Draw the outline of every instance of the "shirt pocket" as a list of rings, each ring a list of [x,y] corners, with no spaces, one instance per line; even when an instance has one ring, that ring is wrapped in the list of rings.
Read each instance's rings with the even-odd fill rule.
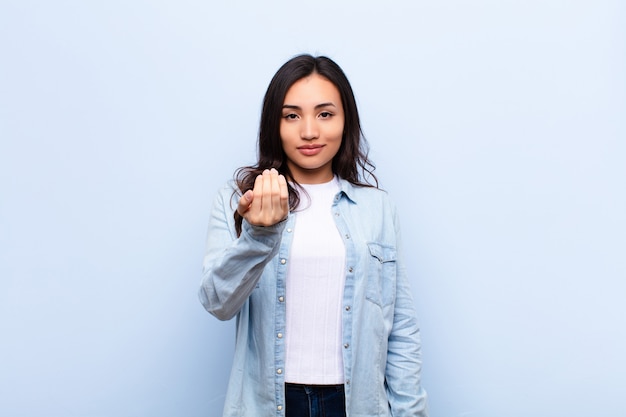
[[[395,247],[381,244],[374,242],[367,243],[369,254],[369,259],[366,295],[367,299],[382,307],[387,306],[393,303],[395,299],[396,281],[396,251]]]

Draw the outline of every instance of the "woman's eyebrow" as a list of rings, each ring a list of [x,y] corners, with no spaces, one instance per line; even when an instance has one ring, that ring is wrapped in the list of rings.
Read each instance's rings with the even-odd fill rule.
[[[327,103],[321,103],[315,106],[315,109],[319,109],[320,108],[332,106],[332,107],[336,107],[334,103],[330,102],[325,102]]]
[[[336,107],[334,103],[330,102],[324,102],[326,103],[321,103],[316,105],[314,108],[317,109],[325,107],[330,107],[328,106]],[[290,109],[301,110],[301,107],[299,106],[287,104],[285,104],[281,107],[284,109]]]

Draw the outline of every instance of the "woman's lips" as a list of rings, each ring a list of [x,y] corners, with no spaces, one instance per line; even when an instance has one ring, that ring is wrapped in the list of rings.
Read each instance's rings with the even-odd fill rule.
[[[306,145],[296,148],[304,155],[309,156],[313,156],[319,154],[323,148],[323,145]]]

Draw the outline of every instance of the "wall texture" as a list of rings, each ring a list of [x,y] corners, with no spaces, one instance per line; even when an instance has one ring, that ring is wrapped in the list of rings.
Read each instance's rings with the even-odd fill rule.
[[[253,162],[261,98],[273,73],[287,59],[300,52],[331,55],[345,70],[355,89],[379,178],[399,206],[424,344],[424,378],[433,417],[624,416],[626,389],[626,217],[626,9],[620,1],[488,1],[294,2],[108,1],[0,1],[0,416],[22,417],[218,416],[221,410],[232,355],[234,322],[219,322],[204,311],[196,299],[209,208],[216,190],[239,166]]]

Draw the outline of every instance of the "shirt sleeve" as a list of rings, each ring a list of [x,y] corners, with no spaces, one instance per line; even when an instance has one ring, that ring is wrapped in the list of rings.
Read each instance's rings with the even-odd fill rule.
[[[234,199],[238,197],[232,186],[226,186],[218,194],[213,204],[209,222],[199,298],[205,309],[220,320],[229,320],[237,314],[254,289],[261,276],[266,265],[278,252],[286,220],[270,227],[254,226],[243,220],[241,236],[236,237],[233,215],[237,203]]]
[[[388,349],[386,369],[386,383],[389,402],[392,416],[397,417],[428,417],[427,396],[421,384],[421,368],[422,362],[420,332],[401,251],[400,232],[398,218],[394,208],[393,212],[396,235],[397,261],[396,296],[392,329],[388,339]]]

